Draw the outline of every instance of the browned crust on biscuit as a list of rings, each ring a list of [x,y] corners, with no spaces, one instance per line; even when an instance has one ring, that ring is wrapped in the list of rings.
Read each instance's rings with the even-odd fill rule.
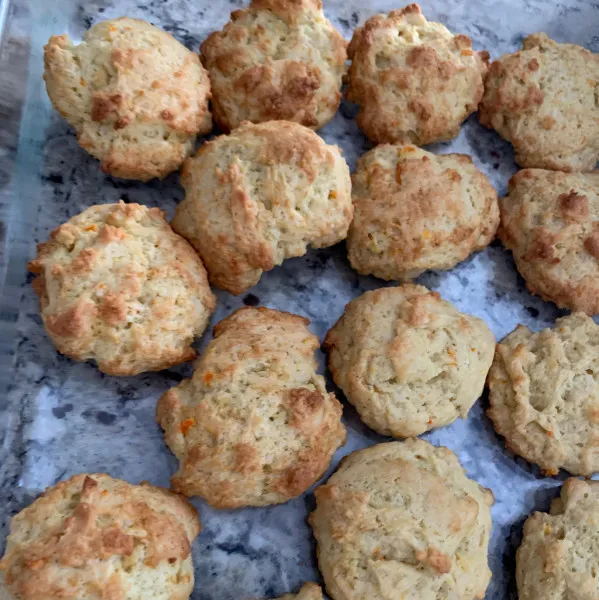
[[[236,10],[231,15],[231,21],[220,31],[213,32],[201,45],[202,61],[210,73],[214,95],[212,99],[215,120],[221,130],[230,131],[246,120],[257,123],[273,120],[290,120],[317,130],[333,117],[341,100],[340,90],[346,56],[346,41],[323,16],[321,2],[310,0],[254,0],[247,9]],[[325,32],[319,39],[328,38],[321,49],[314,42],[310,47],[310,53],[306,54],[306,40],[299,31],[317,28]],[[317,49],[321,51],[318,58],[314,58]]]
[[[328,466],[334,452],[345,441],[345,429],[340,421],[342,409],[334,395],[326,392],[323,378],[317,373],[313,354],[319,340],[307,330],[308,321],[302,317],[270,309],[246,307],[235,312],[216,326],[214,338],[198,362],[192,379],[185,381],[162,396],[157,405],[157,420],[165,432],[166,443],[180,460],[180,469],[172,478],[173,488],[187,495],[199,495],[218,508],[234,508],[244,506],[261,506],[284,502],[302,493],[320,477]]]
[[[134,568],[132,577],[143,577],[143,569],[165,569],[165,564],[172,565],[175,570],[184,567],[181,573],[182,579],[164,580],[161,584],[173,592],[173,598],[187,597],[193,586],[193,573],[190,556],[192,540],[199,534],[201,527],[196,510],[184,499],[166,490],[145,485],[135,486],[102,474],[75,476],[50,488],[30,506],[13,518],[6,552],[0,564],[4,584],[13,595],[23,600],[59,599],[73,597],[113,600],[124,598],[133,582],[127,569]],[[102,564],[111,565],[111,569],[103,569]]]

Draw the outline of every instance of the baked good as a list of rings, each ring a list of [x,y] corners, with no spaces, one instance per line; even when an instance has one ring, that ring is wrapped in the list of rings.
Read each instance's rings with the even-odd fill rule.
[[[516,162],[522,167],[532,167],[568,171],[588,171],[593,169],[599,157],[599,107],[596,100],[599,83],[599,56],[577,45],[557,43],[542,32],[524,38],[521,51],[504,55],[492,63],[485,81],[485,93],[479,108],[480,122],[495,130],[514,147]]]
[[[353,215],[349,169],[337,147],[327,145],[317,134],[299,124],[278,121],[254,125],[246,123],[227,136],[221,136],[202,146],[196,157],[185,162],[182,175],[186,196],[178,207],[172,223],[174,229],[189,240],[204,260],[212,284],[238,295],[257,283],[263,273],[282,263],[284,259],[304,255],[308,246],[319,248],[332,245],[345,238]]]
[[[190,51],[169,34],[144,21],[124,17],[98,23],[85,33],[82,43],[75,46],[67,35],[52,36],[45,48],[45,79],[48,94],[54,106],[76,131],[80,145],[101,162],[101,168],[106,173],[114,176],[145,181],[155,177],[161,178],[179,168],[185,158],[192,152],[196,136],[211,131],[211,117],[208,106],[210,95],[210,82],[197,54]]]
[[[415,436],[465,417],[483,390],[487,373],[492,363],[495,343],[493,334],[481,319],[460,312],[436,293],[418,285],[407,284],[367,292],[349,303],[340,319],[328,333],[324,342],[334,380],[367,425],[381,434],[402,437]]]
[[[340,103],[342,78],[345,72],[346,50],[347,44],[341,35],[324,16],[321,0],[252,0],[248,8],[231,12],[231,19],[222,30],[212,33],[201,45],[202,61],[209,72],[213,91],[212,104],[215,122],[223,131],[229,131],[239,126],[243,121],[262,122],[273,120],[285,120],[297,122],[314,129],[320,128],[334,116]]]
[[[516,173],[510,182],[508,196],[499,200],[501,219],[498,235],[505,247],[512,251],[517,268],[524,279],[530,292],[555,303],[558,307],[585,312],[590,315],[599,314],[599,171],[586,174],[570,174],[534,169],[525,169]]]
[[[215,305],[215,298],[210,290],[205,269],[191,246],[182,238],[173,232],[160,209],[121,202],[117,204],[94,205],[51,232],[49,241],[39,244],[36,258],[29,263],[28,269],[37,275],[33,285],[40,298],[41,313],[46,330],[59,352],[79,361],[94,360],[101,371],[111,375],[132,375],[145,371],[160,370],[195,358],[196,353],[190,345],[205,329]]]
[[[185,600],[190,597],[194,582],[194,573],[191,555],[191,544],[201,529],[196,510],[184,499],[166,490],[145,484],[132,485],[104,474],[81,474],[47,489],[44,494],[12,519],[5,555],[0,562],[0,597],[7,600],[61,600],[68,598],[91,600],[127,599],[132,600]]]
[[[491,576],[486,559],[491,527],[490,505],[494,502],[492,493],[466,477],[457,457],[447,448],[433,446],[419,439],[380,444],[349,454],[329,481],[315,490],[317,505],[309,520],[317,541],[318,560],[328,594],[335,600],[361,600],[367,598],[403,598],[407,600],[482,599]]]
[[[417,4],[411,4],[400,10],[394,10],[387,14],[378,14],[368,19],[363,26],[356,29],[348,49],[348,55],[351,61],[347,94],[349,100],[359,105],[358,125],[374,143],[395,142],[423,145],[438,141],[447,141],[457,136],[462,122],[475,111],[483,93],[483,79],[487,69],[489,53],[473,51],[470,37],[461,34],[453,35],[443,24],[427,21]]]
[[[293,593],[286,594],[275,600],[323,600],[323,595],[320,586],[315,583],[311,582],[306,582],[296,594],[291,594]]]
[[[599,597],[599,581],[597,575],[599,568],[599,541],[596,534],[599,517],[599,482],[570,478],[561,487],[561,496],[552,502],[550,513],[536,512],[525,522],[523,539],[516,555],[516,577],[519,600],[589,600]]]
[[[590,476],[599,470],[599,326],[589,317],[580,312],[557,320],[553,328],[535,332],[521,325],[499,343],[488,378],[490,405],[489,415],[498,433],[505,437],[508,448],[539,466],[549,475],[556,475],[562,467],[572,474]]]
[[[411,145],[406,146],[385,144],[377,146],[361,157],[352,179],[352,196],[354,204],[354,217],[349,230],[347,242],[349,261],[360,274],[372,274],[387,280],[409,280],[429,269],[441,270],[451,268],[474,252],[482,249],[492,241],[499,223],[499,212],[496,192],[487,177],[474,166],[469,156],[460,154],[436,155]]]
[[[284,502],[304,492],[325,472],[334,453],[345,441],[346,433],[341,421],[342,407],[333,394],[327,393],[323,377],[317,374],[314,352],[318,347],[318,338],[307,329],[309,321],[299,316],[270,309],[245,307],[233,313],[214,328],[214,336],[197,364],[192,378],[171,389],[160,398],[157,409],[157,420],[164,430],[167,444],[180,461],[179,471],[172,478],[173,489],[189,496],[199,495],[217,508],[234,508],[244,506],[262,506]]]

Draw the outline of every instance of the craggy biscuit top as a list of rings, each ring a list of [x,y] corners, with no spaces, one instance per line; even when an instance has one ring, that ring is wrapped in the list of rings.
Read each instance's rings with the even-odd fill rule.
[[[174,229],[189,240],[203,259],[212,283],[237,295],[257,283],[263,271],[268,271],[286,258],[304,255],[308,246],[318,248],[332,245],[345,238],[353,215],[349,169],[337,147],[328,145],[314,132],[298,124],[282,121],[274,121],[256,125],[246,123],[228,135],[221,136],[201,147],[196,158],[186,161],[181,178],[187,196],[179,205],[172,223]]]
[[[201,46],[202,59],[210,74],[214,94],[213,107],[215,121],[223,129],[232,130],[244,121],[261,122],[272,120],[287,120],[297,122],[314,129],[320,128],[333,117],[340,103],[342,78],[345,72],[346,41],[325,17],[320,0],[252,0],[248,9],[235,10],[223,30],[212,33]]]
[[[471,39],[464,35],[453,35],[443,24],[427,21],[417,4],[411,4],[402,9],[391,11],[388,15],[378,14],[368,19],[363,26],[356,29],[348,49],[348,55],[352,62],[349,74],[348,99],[361,106],[357,119],[360,127],[373,142],[399,142],[423,145],[436,141],[447,141],[457,136],[463,119],[476,110],[483,93],[483,79],[487,69],[488,53],[472,51]]]
[[[487,563],[487,554],[491,524],[490,507],[494,501],[492,493],[466,477],[456,456],[447,448],[433,446],[419,439],[380,444],[349,454],[329,481],[315,490],[317,507],[309,519],[318,544],[318,558],[329,595],[336,600],[359,600],[374,598],[412,598],[420,600],[483,599],[491,576]]]
[[[366,423],[381,434],[402,437],[418,435],[428,430],[448,424],[460,417],[464,418],[483,390],[486,376],[493,359],[495,343],[493,334],[481,319],[459,312],[453,306],[422,286],[407,284],[367,292],[348,304],[343,315],[327,335],[324,344],[329,356],[329,365],[335,381]]]
[[[500,200],[501,225],[497,234],[505,246],[512,251],[518,270],[526,281],[529,291],[555,303],[559,307],[585,312],[591,316],[599,312],[599,171],[585,174],[572,174],[534,169],[525,169],[516,173],[510,182],[508,196]]]
[[[353,177],[352,197],[354,204],[354,216],[348,235],[348,255],[352,266],[362,274],[372,274],[387,280],[409,280],[429,269],[449,269],[464,259],[472,252],[480,250],[492,241],[499,223],[499,212],[496,192],[487,177],[474,166],[469,156],[458,154],[435,155],[410,145],[406,146],[384,144],[376,147],[361,157]]]
[[[74,45],[67,35],[52,36],[45,48],[45,78],[48,94],[54,106],[76,130],[80,145],[101,161],[103,171],[115,176],[145,181],[155,177],[162,177],[177,169],[192,151],[196,135],[210,132],[211,117],[208,107],[210,95],[210,82],[197,54],[191,52],[169,34],[141,20],[128,18],[119,18],[98,23],[85,33],[82,44]]]
[[[491,64],[485,83],[485,93],[479,108],[479,117],[483,124],[494,129],[514,146],[516,161],[521,167],[534,167],[570,171],[587,171],[593,169],[599,157],[599,56],[577,45],[557,43],[542,32],[525,38],[521,51],[503,56]]]
[[[205,268],[191,246],[170,228],[160,209],[121,203],[92,206],[51,232],[49,241],[38,245],[37,257],[28,264],[29,270],[38,275],[32,284],[39,295],[42,316],[46,330],[59,351],[76,360],[95,360],[100,370],[111,375],[131,375],[150,370],[160,370],[194,358],[196,354],[191,345],[206,327],[215,305],[215,299],[209,288]]]
[[[180,468],[172,479],[173,488],[187,495],[199,495],[217,508],[231,508],[243,506],[261,506],[283,502],[302,493],[320,477],[329,465],[332,455],[345,441],[345,429],[341,422],[342,407],[333,394],[327,393],[323,377],[317,374],[314,354],[319,341],[307,328],[308,321],[299,316],[264,308],[246,308],[235,312],[215,327],[214,337],[198,362],[192,379],[186,380],[163,395],[158,403],[157,420],[165,432],[166,443],[180,460]]]
[[[563,598],[570,600],[589,600],[599,597],[599,561],[599,540],[597,533],[599,518],[599,482],[570,478],[561,487],[561,496],[552,502],[550,513],[536,512],[525,522],[522,543],[516,554],[516,576],[519,600],[557,600]]]
[[[493,365],[489,373],[490,405],[489,415],[498,433],[505,437],[508,448],[532,462],[537,463],[547,474],[556,475],[561,467],[573,474],[589,476],[599,471],[599,325],[581,312],[557,320],[554,328],[535,332],[521,325],[498,344]]]
[[[132,485],[102,474],[78,475],[51,488],[12,519],[5,554],[0,563],[0,585],[14,600],[61,600],[68,598],[91,600],[186,600],[191,595],[194,579],[190,545],[201,529],[196,511],[186,500],[166,490],[146,485]]]
[[[306,582],[296,594],[286,594],[275,600],[323,600],[323,594],[320,586],[312,582]]]

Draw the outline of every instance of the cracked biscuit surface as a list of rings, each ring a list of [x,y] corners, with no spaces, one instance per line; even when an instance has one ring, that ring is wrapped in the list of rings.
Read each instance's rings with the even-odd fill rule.
[[[61,600],[68,598],[91,600],[123,599],[132,600],[188,600],[195,580],[190,546],[201,529],[196,510],[183,498],[166,490],[145,484],[132,485],[104,474],[81,474],[47,489],[44,494],[12,519],[5,553],[0,563],[0,597],[10,600]]]
[[[155,177],[161,178],[176,170],[192,152],[196,136],[208,133],[212,126],[208,103],[210,96],[210,82],[197,54],[189,50],[169,34],[144,21],[124,17],[98,23],[86,32],[81,43],[77,46],[65,35],[51,37],[45,48],[45,80],[48,94],[54,106],[76,131],[80,145],[101,162],[101,168],[105,173],[118,177],[146,181]]]
[[[516,577],[519,600],[590,600],[599,597],[599,539],[596,526],[599,521],[599,482],[570,478],[561,487],[561,495],[552,502],[550,513],[536,512],[524,523],[522,543],[516,554]]]
[[[351,62],[347,95],[349,100],[359,105],[358,125],[374,143],[397,142],[424,145],[437,141],[448,141],[457,136],[463,121],[476,110],[483,93],[483,79],[487,69],[488,53],[473,51],[470,37],[461,34],[453,35],[443,24],[427,21],[417,4],[411,4],[402,9],[373,16],[355,31],[347,52]]]
[[[215,298],[210,289],[204,267],[194,250],[183,238],[172,231],[160,209],[122,202],[92,206],[53,231],[48,241],[38,245],[37,257],[28,264],[29,270],[37,275],[33,285],[40,298],[40,309],[46,330],[59,352],[79,361],[94,360],[101,371],[111,375],[134,375],[141,372],[161,370],[196,357],[191,343],[204,332],[215,305]]]
[[[511,250],[518,270],[525,280],[529,291],[555,303],[558,307],[585,312],[591,316],[599,312],[599,172],[570,174],[538,169],[525,169],[516,173],[510,180],[508,197],[500,199],[501,224],[497,234],[505,247]]]
[[[577,45],[557,43],[542,32],[526,37],[520,51],[502,56],[492,63],[485,81],[485,93],[479,108],[479,120],[488,127],[493,128],[514,147],[516,162],[522,167],[541,168],[568,171],[588,171],[593,169],[599,157],[599,56]]]
[[[385,280],[411,280],[428,269],[441,270],[450,269],[474,252],[481,250],[492,241],[499,223],[499,211],[496,192],[487,177],[474,166],[469,156],[460,154],[436,155],[410,145],[406,146],[384,144],[376,147],[361,157],[352,178],[352,196],[354,204],[354,217],[349,230],[347,242],[349,261],[360,274],[372,274]]]
[[[535,332],[521,325],[499,343],[488,378],[490,404],[489,415],[498,433],[503,436],[509,449],[538,465],[548,474],[556,475],[562,467],[574,475],[590,476],[599,470],[599,326],[589,317],[580,312],[557,320],[553,328]]]
[[[334,116],[340,103],[342,78],[345,72],[346,43],[341,35],[323,15],[321,0],[252,0],[248,8],[232,12],[230,22],[220,31],[212,33],[201,45],[202,60],[209,72],[213,91],[212,105],[215,121],[224,131],[230,131],[246,120],[257,123],[273,120],[285,120],[297,122],[314,129],[319,129]]]
[[[345,441],[346,433],[341,421],[342,407],[333,394],[326,391],[324,378],[317,373],[314,352],[318,347],[318,338],[307,329],[308,320],[296,315],[270,309],[245,307],[237,311],[216,325],[213,338],[197,364],[192,378],[171,389],[160,398],[157,409],[157,420],[165,432],[166,442],[180,462],[179,470],[172,478],[173,489],[188,496],[199,495],[217,508],[234,508],[244,506],[262,506],[284,502],[306,491],[326,470],[334,453]]]
[[[324,346],[328,353],[328,363],[334,379],[366,424],[381,434],[402,437],[415,436],[465,417],[482,392],[486,376],[493,359],[495,338],[482,319],[461,313],[448,302],[422,286],[407,284],[368,292],[347,304],[343,315],[326,336]]]
[[[203,259],[213,284],[234,294],[239,294],[257,283],[263,273],[282,263],[284,259],[304,255],[308,247],[321,248],[333,245],[345,238],[353,215],[349,169],[338,147],[326,144],[316,133],[298,124],[284,121],[274,121],[255,125],[247,123],[227,135],[219,137],[201,147],[197,156],[185,162],[181,181],[186,191],[185,198],[179,205],[172,221],[173,228],[189,240]]]
[[[358,600],[376,598],[401,598],[407,600],[483,600],[491,575],[487,561],[487,555],[491,525],[490,507],[493,503],[492,493],[466,477],[457,457],[448,448],[436,447],[417,438],[404,441],[380,444],[355,452],[344,458],[338,470],[326,483],[315,490],[317,508],[308,518],[317,541],[318,560],[328,594],[335,600]]]

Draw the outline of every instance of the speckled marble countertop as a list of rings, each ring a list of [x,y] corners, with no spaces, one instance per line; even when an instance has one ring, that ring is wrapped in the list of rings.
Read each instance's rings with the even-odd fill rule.
[[[34,244],[45,239],[51,229],[92,204],[122,199],[172,210],[183,195],[176,175],[148,185],[105,178],[95,161],[79,148],[72,131],[51,109],[42,84],[41,47],[50,34],[68,32],[75,40],[95,21],[125,14],[146,19],[164,28],[194,50],[210,31],[221,27],[240,0],[210,0],[91,0],[81,3],[68,0],[12,0],[0,56],[0,283],[4,281],[0,310],[0,549],[11,517],[44,488],[75,473],[104,471],[131,481],[166,485],[176,465],[153,418],[158,395],[191,372],[190,364],[163,372],[128,378],[106,377],[89,364],[78,364],[58,355],[44,334],[35,297],[25,270],[26,260],[34,254]],[[319,579],[310,529],[304,521],[314,502],[311,492],[293,501],[273,508],[218,512],[196,501],[205,529],[194,545],[196,580],[195,600],[223,600],[276,595],[295,589],[306,579]],[[543,478],[537,470],[506,451],[483,412],[487,402],[483,396],[466,419],[426,436],[432,443],[446,445],[457,452],[470,477],[492,490],[495,496],[490,560],[493,576],[486,598],[496,600],[515,598],[514,557],[524,519],[534,509],[546,509],[562,478]],[[559,41],[570,41],[599,52],[599,5],[588,1],[514,0],[421,0],[424,15],[472,37],[475,49],[488,49],[493,57],[516,49],[526,34],[543,30]],[[384,285],[382,281],[358,276],[348,265],[343,244],[329,250],[313,251],[264,275],[258,285],[240,299],[219,291],[214,323],[243,304],[261,304],[302,314],[311,318],[313,331],[321,337],[340,315],[346,302],[364,291]],[[538,329],[549,324],[559,315],[554,306],[528,295],[510,257],[497,242],[448,273],[430,273],[418,279],[462,309],[485,319],[499,339],[521,322]],[[475,115],[467,121],[457,141],[433,147],[436,152],[468,152],[502,194],[515,167],[510,147],[479,124]],[[402,6],[388,0],[325,0],[325,13],[346,37],[371,14]],[[327,142],[339,143],[351,167],[369,144],[355,126],[353,107],[344,104],[333,121],[320,132]],[[331,471],[344,453],[384,440],[361,424],[351,406],[344,404],[344,419],[349,431],[348,444],[336,454]],[[198,344],[207,344],[209,333]]]

